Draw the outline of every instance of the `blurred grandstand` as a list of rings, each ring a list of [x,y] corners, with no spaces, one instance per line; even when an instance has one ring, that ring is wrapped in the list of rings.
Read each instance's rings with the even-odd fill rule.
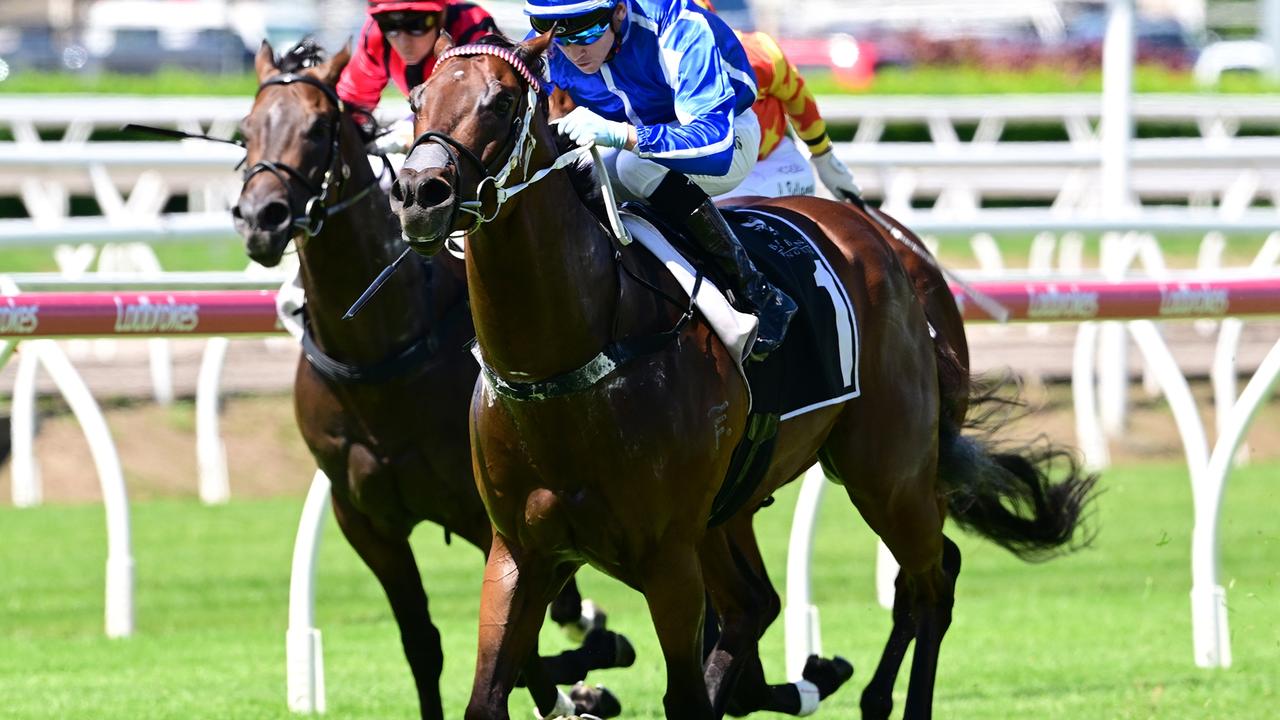
[[[735,28],[770,31],[800,67],[828,69],[851,86],[865,84],[875,67],[962,64],[1015,69],[1034,66],[1091,67],[1099,63],[1105,5],[1104,0],[792,0],[720,0],[717,11]],[[325,45],[336,46],[359,29],[365,0],[25,0],[0,4],[0,77],[27,70],[79,72],[107,71],[145,73],[169,66],[205,72],[244,72],[259,41],[265,37],[278,47],[315,33]],[[1138,61],[1183,70],[1193,66],[1205,45],[1224,37],[1238,41],[1258,31],[1262,52],[1251,46],[1256,61],[1226,60],[1227,69],[1258,69],[1275,59],[1280,32],[1268,13],[1280,14],[1280,0],[1138,0]],[[475,0],[490,10],[507,33],[523,36],[526,26],[519,0]],[[1237,46],[1215,49],[1212,61],[1220,65],[1223,52]]]

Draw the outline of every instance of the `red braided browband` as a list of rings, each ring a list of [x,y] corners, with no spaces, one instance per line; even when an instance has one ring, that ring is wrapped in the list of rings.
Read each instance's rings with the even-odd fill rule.
[[[436,65],[437,69],[445,60],[455,57],[481,55],[488,55],[500,58],[513,67],[537,92],[542,92],[541,83],[537,77],[517,54],[514,50],[489,44],[470,44],[452,48],[439,55]]]

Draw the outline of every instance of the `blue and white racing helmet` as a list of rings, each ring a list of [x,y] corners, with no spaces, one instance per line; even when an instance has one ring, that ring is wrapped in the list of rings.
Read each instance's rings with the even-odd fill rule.
[[[554,29],[554,36],[558,42],[566,44],[590,44],[603,35],[610,26],[613,9],[620,0],[525,0],[524,13],[530,17],[531,24],[537,32],[544,33]]]
[[[542,18],[555,19],[573,17],[592,13],[607,8],[611,8],[620,0],[525,0],[523,13],[532,18]]]

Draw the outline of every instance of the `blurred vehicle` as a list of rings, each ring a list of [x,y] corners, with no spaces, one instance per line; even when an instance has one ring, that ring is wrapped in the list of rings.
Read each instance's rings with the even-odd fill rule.
[[[1021,10],[1005,3],[983,9],[977,5],[967,6],[973,17],[914,17],[904,19],[907,8],[888,2],[878,9],[860,5],[858,10],[831,14],[832,21],[819,22],[810,17],[803,22],[806,28],[821,28],[824,33],[846,33],[857,38],[861,48],[874,47],[875,67],[926,65],[967,65],[995,69],[1021,70],[1047,66],[1077,71],[1100,66],[1108,14],[1093,7],[1064,18],[1052,4],[1030,2]],[[1173,18],[1140,15],[1134,20],[1138,63],[1158,65],[1177,70],[1190,70],[1199,55],[1202,40]],[[921,0],[913,0],[912,6],[924,7]]]
[[[1239,72],[1261,74],[1274,72],[1280,68],[1280,60],[1271,46],[1258,40],[1236,40],[1232,41],[1220,41],[1209,44],[1202,51],[1194,66],[1194,76],[1200,85],[1214,85],[1220,80],[1222,75],[1231,72]]]
[[[1202,43],[1177,20],[1171,17],[1154,17],[1139,14],[1135,20],[1136,52],[1138,64],[1157,65],[1176,70],[1191,70],[1199,55]],[[1107,12],[1101,11],[1092,11],[1080,14],[1068,23],[1060,54],[1068,54],[1074,57],[1083,57],[1100,64],[1104,38],[1108,20]]]
[[[775,38],[780,48],[790,61],[804,74],[815,70],[831,72],[835,80],[842,85],[851,88],[864,88],[870,84],[877,66],[877,54],[875,46],[870,43],[860,42],[847,33],[838,33],[819,37],[802,38],[790,37]]]
[[[48,26],[0,27],[0,81],[12,74],[28,70],[48,72],[77,71],[85,68],[89,60],[87,50],[77,43],[63,41],[60,34],[53,28]]]
[[[317,29],[316,8],[310,4],[277,0],[242,1],[236,4],[234,13],[228,13],[229,6],[216,2],[169,2],[162,0],[99,0],[89,7],[85,24],[85,43],[92,58],[105,70],[134,74],[154,72],[164,67],[177,67],[199,72],[242,72],[252,67],[254,52],[263,38],[269,38],[276,47],[285,48]]]

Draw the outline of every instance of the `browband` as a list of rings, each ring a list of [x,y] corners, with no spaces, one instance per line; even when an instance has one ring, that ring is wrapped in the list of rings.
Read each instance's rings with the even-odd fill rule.
[[[512,66],[536,92],[542,92],[542,85],[538,77],[526,64],[513,49],[487,44],[469,44],[451,48],[440,55],[435,67],[439,67],[445,60],[455,57],[482,55],[488,55],[500,58]]]

